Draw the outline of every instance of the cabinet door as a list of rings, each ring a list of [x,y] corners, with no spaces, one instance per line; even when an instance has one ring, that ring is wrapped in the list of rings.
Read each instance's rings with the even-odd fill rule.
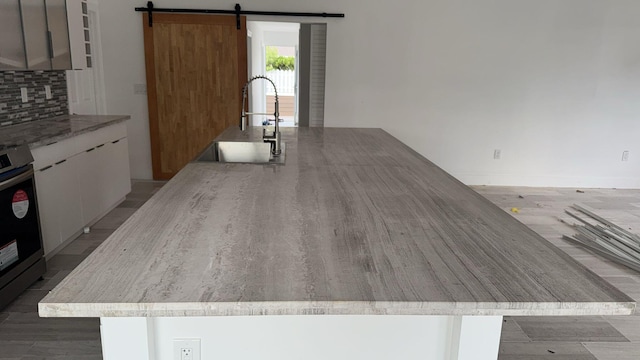
[[[87,3],[82,0],[66,0],[67,14],[67,19],[68,23],[70,44],[72,67],[75,70],[80,70],[87,69],[86,50],[89,41],[88,34],[89,30],[85,28],[85,23],[84,18],[88,13]]]
[[[108,208],[112,206],[128,194],[131,190],[128,151],[128,145],[127,138],[123,138],[115,141],[109,142],[105,145],[105,150],[103,154],[104,158],[104,174],[109,178],[105,184],[106,188],[104,190],[108,202],[104,205]]]
[[[78,180],[75,169],[76,165],[73,157],[35,171],[36,188],[38,199],[38,204],[45,255],[50,254],[54,249],[77,233],[84,226]]]
[[[57,197],[58,191],[57,187],[58,179],[57,170],[55,166],[51,166],[35,171],[35,177],[39,214],[45,255],[48,254],[60,244],[60,227],[58,221],[58,210],[59,205]]]
[[[55,164],[57,179],[56,187],[57,189],[57,200],[58,222],[60,230],[60,241],[64,242],[80,231],[84,227],[80,193],[78,189],[79,183],[75,169],[76,167],[77,158],[75,156]]]
[[[76,170],[78,181],[78,186],[80,193],[82,206],[83,222],[88,224],[96,220],[98,216],[102,214],[102,206],[104,194],[101,193],[105,179],[102,169],[103,167],[101,160],[102,147],[93,147],[75,156],[76,158]]]
[[[64,70],[71,69],[71,59],[69,33],[67,18],[66,0],[45,0],[46,6],[47,21],[50,39],[51,55],[51,61],[52,69],[57,70]]]
[[[22,20],[23,25],[25,46],[27,59],[27,68],[30,70],[47,70],[51,69],[50,52],[49,48],[50,46],[48,34],[46,13],[44,0],[21,0]]]
[[[26,60],[20,13],[20,6],[18,0],[4,0],[0,2],[0,70],[20,70],[26,68]]]
[[[75,165],[78,179],[78,188],[80,192],[82,204],[82,212],[85,224],[91,223],[128,194],[131,188],[128,155],[128,145],[126,137],[118,140],[110,141],[77,155],[77,161]]]
[[[70,112],[75,114],[94,115],[98,115],[95,84],[97,75],[93,68],[82,70],[67,71],[67,82]]]

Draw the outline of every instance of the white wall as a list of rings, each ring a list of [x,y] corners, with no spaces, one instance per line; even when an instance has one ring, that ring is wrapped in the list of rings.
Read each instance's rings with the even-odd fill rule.
[[[298,37],[299,25],[298,28],[292,32],[274,31],[267,31],[265,34],[265,46],[279,46],[294,47],[299,45]]]
[[[328,22],[325,126],[381,127],[466,183],[547,186],[615,187],[640,187],[640,121],[640,41],[640,2],[633,0],[538,0],[403,0],[395,1],[371,0],[364,7],[360,2],[295,0],[260,0],[241,4],[247,10],[346,12],[346,19],[307,19],[308,22]],[[143,4],[124,0],[104,0],[100,2],[109,113],[130,113],[134,120],[130,122],[132,173],[135,178],[151,177],[146,100],[133,95],[133,83],[144,82],[144,63],[141,15],[132,9]],[[218,0],[156,0],[155,7],[186,7],[231,8],[231,4]],[[493,160],[493,149],[502,149],[502,160]],[[630,150],[629,162],[620,162],[623,150]],[[260,16],[248,20],[266,20]]]

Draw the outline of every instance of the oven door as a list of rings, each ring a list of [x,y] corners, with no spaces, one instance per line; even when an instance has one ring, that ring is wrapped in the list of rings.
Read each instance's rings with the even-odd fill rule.
[[[0,181],[0,289],[34,263],[43,257],[43,252],[34,182],[32,164],[2,175]]]

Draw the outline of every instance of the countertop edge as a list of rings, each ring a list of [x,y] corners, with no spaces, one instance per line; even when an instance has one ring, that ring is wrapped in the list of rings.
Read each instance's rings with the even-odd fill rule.
[[[499,302],[494,303],[480,302],[412,302],[338,301],[315,302],[303,301],[275,301],[273,302],[257,302],[245,303],[223,302],[159,303],[50,303],[42,302],[38,304],[40,317],[183,317],[206,316],[252,316],[297,315],[438,315],[461,316],[572,316],[612,315],[633,315],[636,306],[636,302],[554,302],[548,303],[526,302],[519,303]]]

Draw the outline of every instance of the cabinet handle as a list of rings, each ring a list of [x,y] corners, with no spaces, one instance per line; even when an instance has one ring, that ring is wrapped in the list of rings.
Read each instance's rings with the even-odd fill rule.
[[[53,167],[53,165],[48,165],[50,166],[47,166],[39,170],[41,172],[43,172]]]
[[[54,57],[53,44],[53,40],[51,31],[47,31],[48,44],[49,52],[49,56],[52,60]]]
[[[106,144],[103,144],[96,146],[96,148],[100,148],[104,146]]]
[[[67,159],[63,159],[65,160],[62,160],[58,162],[55,163],[55,165],[58,165],[63,163],[67,161]]]
[[[86,151],[86,152],[90,152],[94,150],[95,150],[95,148],[91,148],[87,150]]]
[[[116,143],[120,142],[120,139],[119,139],[115,141],[112,141],[112,144],[116,144]]]

